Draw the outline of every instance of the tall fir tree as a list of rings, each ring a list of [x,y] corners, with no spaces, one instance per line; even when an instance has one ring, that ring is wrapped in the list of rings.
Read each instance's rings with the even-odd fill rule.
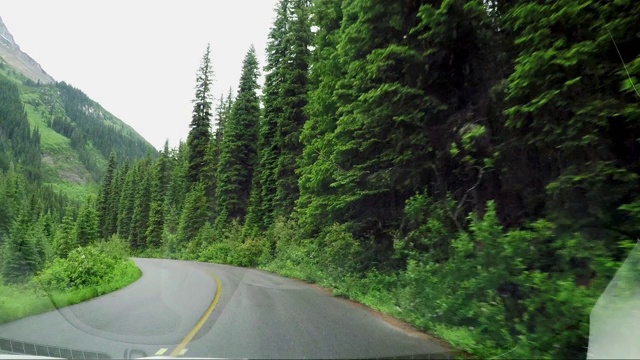
[[[115,226],[113,222],[117,221],[117,216],[114,216],[117,210],[113,208],[114,188],[116,165],[117,167],[116,161],[115,152],[112,152],[109,158],[106,171],[102,180],[102,184],[98,198],[98,214],[100,221],[100,234],[102,238],[106,238],[113,234]]]
[[[124,239],[129,239],[131,227],[131,221],[133,213],[135,197],[135,181],[136,181],[134,168],[127,162],[122,169],[122,175],[124,179],[123,185],[119,201],[118,210],[117,231],[119,236]]]
[[[274,210],[276,217],[282,216],[287,217],[292,214],[295,203],[299,196],[298,184],[299,180],[296,170],[297,164],[302,152],[302,146],[300,139],[302,129],[307,119],[305,108],[308,102],[308,73],[310,57],[310,47],[312,39],[311,28],[309,16],[310,4],[309,0],[291,0],[287,15],[288,23],[288,30],[283,40],[286,52],[284,60],[280,64],[284,78],[279,90],[279,96],[283,103],[283,112],[277,122],[277,139],[280,152],[276,166],[275,173],[277,190],[275,201],[277,205]]]
[[[2,265],[2,277],[6,283],[18,283],[23,281],[32,276],[37,272],[42,259],[38,259],[38,254],[34,240],[31,217],[25,208],[18,216],[12,225],[8,240],[4,243],[3,254],[4,262]]]
[[[151,200],[151,176],[150,172],[151,166],[151,160],[149,154],[145,158],[137,162],[135,172],[136,184],[134,194],[134,209],[132,215],[131,226],[129,240],[132,248],[141,250],[145,248],[147,243],[146,230],[148,229],[149,215]]]
[[[201,228],[207,223],[208,216],[207,201],[204,185],[201,183],[197,183],[188,194],[185,200],[182,213],[180,219],[177,235],[178,239],[181,243],[186,243],[196,239],[196,236]]]
[[[170,179],[169,166],[170,157],[168,140],[167,140],[161,153],[153,165],[152,170],[152,175],[150,194],[151,199],[149,213],[149,220],[146,232],[146,241],[148,246],[155,249],[161,245],[162,233],[164,228],[165,214],[165,198]]]
[[[170,179],[165,200],[165,230],[169,233],[175,234],[178,228],[179,223],[182,210],[189,186],[188,179],[188,147],[184,142],[180,142],[177,149],[175,150],[170,158]]]
[[[259,74],[258,63],[254,47],[252,45],[244,59],[241,77],[237,96],[232,108],[231,115],[226,122],[224,135],[217,173],[216,199],[219,214],[226,214],[228,219],[241,219],[245,216],[249,200],[253,171],[256,159],[257,128],[260,116],[260,106],[257,91],[259,87],[257,80]]]
[[[258,130],[257,161],[253,176],[249,205],[245,225],[249,229],[265,229],[272,217],[276,192],[276,167],[280,151],[277,136],[278,119],[283,116],[284,108],[283,100],[280,95],[280,89],[285,76],[283,64],[287,54],[285,39],[289,27],[288,12],[290,0],[281,0],[278,4],[276,11],[276,18],[269,34],[269,41],[267,47],[267,63],[264,69],[266,73],[263,94],[263,101],[264,107]]]
[[[190,130],[187,141],[187,145],[189,148],[189,166],[188,177],[190,184],[194,184],[200,181],[207,181],[211,180],[204,176],[203,170],[207,167],[207,150],[211,141],[211,127],[212,109],[211,88],[213,77],[213,72],[210,57],[210,45],[208,45],[202,58],[200,68],[198,69],[196,81],[196,90],[192,115],[192,120],[190,124]]]
[[[99,219],[98,212],[96,211],[95,200],[91,197],[87,197],[86,201],[81,208],[76,223],[76,232],[75,230],[76,243],[80,246],[85,246],[93,244],[100,238]]]
[[[338,55],[337,48],[342,36],[341,24],[343,20],[343,0],[319,0],[314,3],[310,24],[316,28],[313,44],[315,49],[312,55],[309,76],[309,86],[308,103],[306,110],[309,117],[303,128],[300,139],[303,144],[303,151],[298,166],[300,195],[296,205],[296,217],[303,230],[311,235],[316,233],[324,226],[342,220],[331,216],[329,210],[335,202],[336,190],[332,185],[336,173],[342,171],[332,158],[332,153],[335,146],[335,138],[334,134],[338,117],[338,100],[341,95],[337,90],[337,82],[344,78],[346,69]]]

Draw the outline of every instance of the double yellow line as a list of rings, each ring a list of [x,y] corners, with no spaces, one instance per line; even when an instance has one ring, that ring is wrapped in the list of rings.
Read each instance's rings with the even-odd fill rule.
[[[183,355],[186,347],[199,331],[205,323],[208,318],[214,310],[220,298],[222,285],[219,279],[215,274],[211,273],[211,275],[214,279],[216,281],[217,287],[215,296],[213,300],[206,311],[196,324],[191,330],[171,353],[170,356],[175,357]]]

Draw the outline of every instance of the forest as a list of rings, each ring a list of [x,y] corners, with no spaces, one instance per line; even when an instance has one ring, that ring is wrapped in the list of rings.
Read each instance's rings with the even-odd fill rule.
[[[98,195],[39,228],[49,235],[51,258],[82,245],[120,249],[125,243],[136,256],[184,259],[256,267],[317,283],[347,297],[406,321],[475,357],[570,358],[586,356],[591,309],[640,236],[640,33],[640,1],[444,0],[440,1],[322,0],[280,0],[269,36],[266,67],[260,68],[254,47],[247,49],[236,93],[211,95],[213,76],[209,47],[205,50],[197,76],[188,141],[131,162],[112,153]],[[10,215],[14,222],[0,224],[7,249],[22,221],[19,215]],[[15,128],[30,146],[37,146],[37,133]],[[14,268],[4,255],[3,279],[12,279]],[[0,177],[8,185],[16,176],[11,168]],[[42,271],[41,281],[53,282],[51,272]],[[1,186],[0,200],[15,193]],[[58,201],[39,204],[44,209]]]

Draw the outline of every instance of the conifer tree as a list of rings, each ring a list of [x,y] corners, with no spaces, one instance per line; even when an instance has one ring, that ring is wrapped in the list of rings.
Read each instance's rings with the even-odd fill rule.
[[[257,79],[259,74],[258,63],[254,48],[252,45],[245,57],[237,96],[233,104],[231,114],[224,127],[224,135],[217,173],[217,179],[216,196],[218,213],[226,213],[229,219],[241,219],[245,216],[248,204],[254,166],[256,159],[257,128],[260,116],[260,107],[257,93],[258,87]]]
[[[38,257],[37,250],[33,240],[30,216],[25,209],[17,217],[12,226],[8,239],[4,245],[3,253],[4,261],[2,268],[2,276],[5,282],[10,283],[17,283],[25,280],[29,277],[35,275],[38,269],[38,266],[41,261]]]
[[[100,221],[100,233],[102,238],[108,238],[113,233],[114,223],[118,218],[114,215],[117,210],[113,208],[114,189],[115,175],[117,163],[116,163],[115,152],[112,152],[109,158],[106,172],[103,178],[99,196],[98,197],[98,214]]]
[[[80,246],[86,246],[92,244],[99,239],[100,235],[99,226],[99,220],[97,210],[96,212],[94,201],[92,197],[87,197],[86,201],[80,209],[77,220],[75,234],[76,240],[75,242]]]
[[[207,166],[207,150],[211,141],[211,126],[212,108],[211,89],[213,74],[210,58],[210,46],[208,45],[202,58],[200,67],[197,72],[196,89],[192,119],[190,126],[190,130],[187,141],[187,145],[189,148],[189,166],[188,177],[190,184],[194,184],[199,181],[209,181],[204,175],[203,171]]]
[[[160,246],[164,227],[165,215],[165,198],[169,181],[169,164],[170,158],[168,141],[166,141],[162,152],[160,156],[153,165],[152,169],[151,193],[151,200],[149,214],[149,220],[148,227],[146,231],[146,237],[147,245],[155,249]]]

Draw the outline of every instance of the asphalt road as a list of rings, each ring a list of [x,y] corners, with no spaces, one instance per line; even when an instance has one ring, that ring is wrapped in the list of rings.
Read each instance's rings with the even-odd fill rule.
[[[170,260],[134,259],[144,274],[140,279],[126,288],[84,303],[26,318],[0,326],[0,351],[10,346],[32,353],[80,357],[108,356],[113,358],[155,356],[209,357],[220,358],[369,358],[414,356],[418,358],[441,358],[446,350],[424,336],[400,328],[385,321],[373,312],[344,300],[332,297],[324,291],[299,281],[283,278],[263,271],[213,264]]]

